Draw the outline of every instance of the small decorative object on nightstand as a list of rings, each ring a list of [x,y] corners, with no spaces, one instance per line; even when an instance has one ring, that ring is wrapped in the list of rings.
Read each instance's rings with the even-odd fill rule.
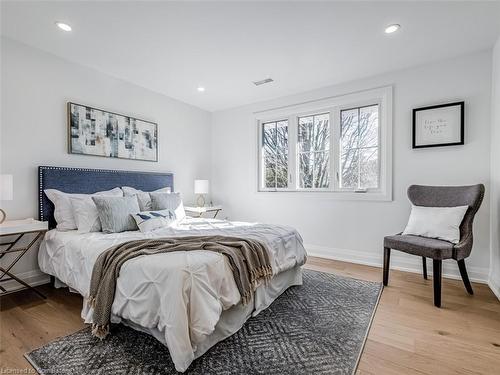
[[[209,192],[209,181],[207,180],[195,180],[194,187],[194,191],[195,195],[199,195],[197,202],[198,207],[204,207],[205,205],[205,201],[204,194],[208,194]]]
[[[5,201],[12,200],[13,198],[13,180],[12,175],[0,175],[0,201]],[[0,208],[0,224],[4,222],[7,216],[5,211]]]
[[[213,213],[213,218],[215,218],[222,209],[222,206],[211,206],[203,207],[185,206],[184,208],[187,213],[191,216],[197,217],[201,217],[204,213]]]
[[[43,298],[47,298],[44,295],[24,281],[10,272],[14,265],[32,248],[48,229],[48,223],[31,219],[27,219],[21,220],[6,221],[0,224],[0,237],[14,237],[14,239],[7,242],[0,243],[0,260],[7,254],[16,253],[16,255],[12,261],[4,268],[0,266],[0,296],[11,292],[1,286],[1,283],[12,280],[16,281],[25,287],[24,289],[29,289],[33,291]],[[15,247],[26,234],[32,234],[34,236],[26,246],[20,247]]]

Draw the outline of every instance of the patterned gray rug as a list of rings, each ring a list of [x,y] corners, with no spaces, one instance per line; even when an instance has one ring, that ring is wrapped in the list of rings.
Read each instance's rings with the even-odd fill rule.
[[[356,368],[382,288],[381,283],[363,281],[305,269],[303,285],[290,288],[267,309],[248,321],[241,330],[213,347],[191,365],[185,374],[312,374],[353,374]],[[151,336],[117,324],[112,329],[112,335],[102,342],[90,335],[88,328],[54,341],[25,355],[38,372],[44,374],[152,374],[177,374],[166,347]]]

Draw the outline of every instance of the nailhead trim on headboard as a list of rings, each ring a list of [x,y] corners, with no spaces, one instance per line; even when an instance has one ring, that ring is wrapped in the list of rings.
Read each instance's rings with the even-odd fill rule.
[[[150,175],[162,175],[174,177],[172,173],[166,173],[149,171],[145,172],[141,171],[114,170],[106,169],[79,168],[75,167],[69,167],[47,166],[39,166],[38,170],[39,200],[39,220],[44,221],[48,220],[49,218],[44,217],[43,192],[44,180],[44,171],[50,170],[73,171],[89,172],[102,173],[121,173],[119,174],[128,173],[134,173]]]

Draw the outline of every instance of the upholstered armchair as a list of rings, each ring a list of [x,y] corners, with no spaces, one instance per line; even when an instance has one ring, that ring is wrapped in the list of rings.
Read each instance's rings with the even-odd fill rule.
[[[442,260],[447,259],[453,259],[457,261],[460,273],[467,292],[472,295],[473,291],[466,270],[465,260],[471,253],[473,242],[473,223],[474,217],[480,206],[484,196],[485,188],[483,184],[469,186],[429,186],[413,185],[408,188],[408,198],[415,206],[438,207],[469,206],[460,226],[460,240],[457,245],[443,240],[412,235],[404,235],[400,234],[384,237],[384,259],[383,280],[384,286],[388,284],[391,249],[397,250],[422,257],[423,267],[423,277],[427,279],[426,259],[430,257],[433,261],[433,273],[434,305],[441,308],[441,294]]]

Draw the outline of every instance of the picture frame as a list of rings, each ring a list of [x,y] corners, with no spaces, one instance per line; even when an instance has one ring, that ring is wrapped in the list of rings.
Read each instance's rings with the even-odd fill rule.
[[[412,126],[412,149],[420,148],[437,147],[459,145],[464,145],[464,113],[465,101],[455,102],[424,107],[413,109]]]
[[[68,153],[134,160],[158,162],[158,124],[153,122],[73,102],[67,102],[68,131]]]

